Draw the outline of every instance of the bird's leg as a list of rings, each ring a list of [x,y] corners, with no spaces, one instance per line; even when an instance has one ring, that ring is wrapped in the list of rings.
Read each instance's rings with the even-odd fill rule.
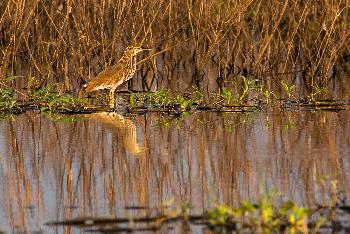
[[[128,86],[127,90],[130,94],[132,92],[129,90],[132,90],[132,80],[130,80],[132,79],[128,80],[127,84],[128,82]]]
[[[115,89],[110,89],[109,96],[109,102],[110,108],[115,108],[115,97],[114,92],[115,94]]]

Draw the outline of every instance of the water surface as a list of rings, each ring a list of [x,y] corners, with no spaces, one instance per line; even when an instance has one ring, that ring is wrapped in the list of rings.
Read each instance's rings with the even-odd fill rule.
[[[0,215],[0,230],[11,232],[15,230],[27,232],[33,231],[54,232],[63,228],[46,226],[45,222],[84,216],[117,217],[133,215],[148,215],[150,210],[128,210],[123,208],[130,206],[158,207],[165,201],[174,198],[178,202],[190,202],[194,208],[193,213],[201,213],[207,208],[222,203],[233,205],[245,200],[253,202],[258,198],[260,190],[274,188],[284,195],[279,199],[292,199],[303,205],[311,207],[327,201],[329,188],[323,184],[326,175],[338,181],[339,190],[348,198],[350,190],[350,111],[330,112],[316,111],[312,112],[288,111],[271,108],[260,112],[246,113],[231,113],[197,112],[187,116],[176,117],[158,114],[134,115],[125,115],[109,113],[100,113],[77,117],[79,121],[68,123],[61,121],[55,121],[38,113],[30,112],[0,122],[0,205],[2,211]],[[77,229],[67,227],[66,231]],[[179,229],[171,229],[175,233]]]

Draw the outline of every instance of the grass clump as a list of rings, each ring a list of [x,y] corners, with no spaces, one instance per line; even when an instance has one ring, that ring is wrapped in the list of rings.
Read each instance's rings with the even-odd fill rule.
[[[299,205],[294,201],[290,200],[286,201],[281,201],[281,194],[277,193],[273,188],[259,193],[259,198],[256,203],[253,203],[245,201],[234,207],[226,205],[217,205],[212,208],[208,209],[203,213],[193,210],[194,207],[189,203],[171,198],[162,202],[160,206],[149,209],[156,212],[150,212],[144,216],[109,218],[86,218],[95,221],[88,227],[95,231],[102,230],[110,233],[120,231],[119,227],[122,223],[125,231],[158,230],[162,230],[163,225],[169,224],[173,227],[175,221],[182,227],[189,227],[189,225],[199,225],[207,227],[216,233],[327,233],[332,232],[339,233],[347,233],[350,222],[347,217],[350,214],[349,207],[338,189],[338,181],[330,176],[327,175],[320,178],[321,186],[325,188],[328,194],[327,205],[318,205],[312,208],[308,208]],[[80,217],[69,220],[57,221],[47,223],[50,225],[81,225],[85,223],[86,217]],[[206,207],[212,204],[205,204]]]
[[[212,228],[222,228],[232,230],[242,230],[244,229],[255,230],[259,233],[277,233],[286,231],[290,233],[306,233],[309,231],[316,231],[320,226],[319,222],[323,222],[323,218],[318,219],[314,224],[314,230],[309,230],[308,226],[310,223],[312,213],[309,209],[299,206],[294,201],[288,201],[284,202],[279,206],[275,205],[275,199],[269,194],[264,194],[257,204],[253,204],[248,202],[242,202],[237,209],[224,205],[220,205],[210,210],[206,211],[205,215]]]
[[[156,107],[160,107],[173,106],[177,103],[175,98],[171,97],[168,92],[169,91],[161,90],[159,91],[147,93],[132,93],[130,97],[130,106],[133,107],[149,107],[151,106]]]
[[[67,113],[81,110],[88,104],[87,100],[73,97],[71,94],[65,93],[62,94],[54,91],[55,86],[51,85],[45,88],[40,89],[40,88],[28,90],[27,94],[22,93],[12,88],[12,83],[16,78],[15,76],[11,76],[5,79],[0,80],[0,111],[6,113],[4,116],[12,113],[16,114],[26,110],[36,109],[39,108],[41,112],[45,113],[52,112],[63,112]],[[19,100],[16,94],[16,92],[20,94],[26,98],[23,100]]]
[[[160,90],[160,91],[144,93],[132,93],[130,96],[130,100],[129,105],[133,108],[143,107],[148,108],[150,107],[155,108],[167,108],[172,109],[189,110],[193,107],[202,104],[203,100],[203,95],[197,90],[193,91],[193,96],[192,98],[188,96],[184,95],[177,95],[176,97],[172,97],[169,93],[169,91],[164,90]]]
[[[288,99],[292,99],[290,98],[293,97],[295,98],[294,94],[296,87],[296,85],[295,84],[289,85],[283,80],[281,80],[281,84],[284,91],[286,93],[288,97]]]
[[[332,231],[338,232],[347,231],[349,226],[349,221],[335,214],[336,212],[342,215],[349,215],[349,210],[341,211],[349,208],[343,204],[334,203],[330,206],[316,208],[312,209],[299,206],[293,201],[277,202],[276,196],[276,192],[263,193],[257,203],[243,202],[235,208],[227,205],[218,205],[211,209],[206,210],[203,214],[193,214],[191,204],[182,202],[178,203],[172,198],[163,202],[160,207],[152,208],[157,210],[156,215],[137,216],[132,218],[132,223],[129,218],[116,218],[112,219],[94,218],[94,221],[90,228],[95,231],[102,230],[109,233],[120,231],[119,226],[122,222],[125,226],[124,231],[158,230],[162,230],[162,226],[176,222],[183,227],[189,227],[189,224],[194,225],[204,225],[216,233],[320,233]],[[86,216],[69,220],[57,221],[47,223],[50,225],[80,225],[86,220]],[[142,227],[137,225],[142,223]],[[336,185],[332,186],[336,189]]]
[[[49,87],[42,89],[37,90],[33,92],[31,96],[29,98],[30,101],[34,103],[40,108],[41,112],[70,112],[78,110],[82,108],[84,104],[87,104],[87,101],[84,99],[76,98],[71,95],[66,93],[62,94],[57,93],[53,90],[53,86],[49,86]]]
[[[226,105],[236,104],[237,105],[242,104],[246,101],[245,100],[249,95],[254,93],[254,92],[258,91],[257,80],[253,79],[249,79],[243,76],[239,77],[241,78],[242,83],[237,83],[237,82],[233,84],[236,91],[236,92],[235,96],[233,91],[225,87],[222,87],[222,89],[220,93],[220,98],[222,99],[218,102],[221,103],[223,102]]]
[[[257,102],[258,99],[260,103],[262,102],[268,104],[270,104],[276,96],[274,93],[263,85],[260,80],[256,79],[249,79],[241,75],[239,80],[229,82],[232,87],[230,88],[223,87],[218,95],[214,99],[214,103],[217,105],[243,105],[249,103],[250,101]]]
[[[11,88],[9,83],[13,81],[15,77],[13,76],[0,81],[0,111],[4,111],[13,113],[17,113],[21,111],[21,108],[18,103],[15,97],[13,88]]]

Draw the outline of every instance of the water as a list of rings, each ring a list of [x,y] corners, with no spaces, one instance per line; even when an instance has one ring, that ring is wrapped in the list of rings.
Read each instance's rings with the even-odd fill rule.
[[[227,113],[197,112],[185,117],[177,117],[150,113],[143,115],[123,115],[103,113],[75,117],[79,120],[70,124],[31,112],[9,119],[0,121],[0,208],[0,230],[7,232],[26,232],[41,231],[45,233],[69,231],[78,232],[82,230],[71,227],[51,227],[44,224],[49,221],[68,219],[84,216],[117,217],[132,215],[147,215],[150,211],[123,209],[128,206],[157,207],[172,198],[179,202],[189,202],[194,206],[193,213],[201,213],[207,208],[221,203],[236,205],[245,200],[255,202],[259,196],[259,191],[273,188],[284,195],[276,200],[293,199],[301,205],[313,207],[317,204],[326,202],[329,195],[330,187],[323,184],[325,180],[337,180],[339,188],[348,199],[350,190],[350,110],[344,110],[339,112],[309,111],[284,111],[278,108],[269,108],[260,112],[244,113]],[[176,233],[181,231],[181,227],[175,227],[171,232]],[[193,231],[201,232],[203,227],[194,227]]]

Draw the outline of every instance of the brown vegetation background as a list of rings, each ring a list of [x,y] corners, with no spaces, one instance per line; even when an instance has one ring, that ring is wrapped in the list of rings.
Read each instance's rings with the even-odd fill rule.
[[[222,86],[224,82],[240,75],[261,79],[276,78],[281,74],[298,72],[307,88],[315,82],[325,85],[340,73],[349,72],[349,44],[350,0],[287,0],[283,1],[271,0],[207,0],[203,1],[189,0],[65,0],[1,0],[0,5],[0,48],[1,76],[18,75],[24,76],[18,83],[24,87],[29,77],[35,78],[37,86],[42,87],[49,83],[60,83],[62,91],[76,91],[87,80],[119,58],[125,47],[131,44],[140,45],[153,49],[153,56],[141,65],[138,74],[144,89],[149,89],[162,87],[172,88],[176,82],[182,82],[182,76],[173,75],[180,70],[187,71],[190,75],[187,81],[189,86],[194,84],[200,86],[213,81]],[[214,73],[210,81],[204,79],[210,72]]]

